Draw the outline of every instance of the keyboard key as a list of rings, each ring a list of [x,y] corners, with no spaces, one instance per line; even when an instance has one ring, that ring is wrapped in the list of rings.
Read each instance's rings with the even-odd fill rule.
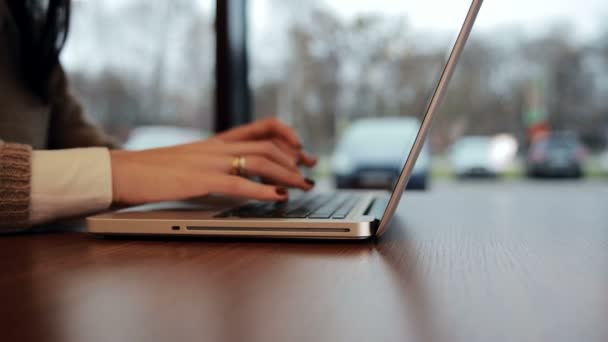
[[[221,218],[228,218],[232,217],[245,218],[297,218],[326,219],[331,218],[333,213],[335,218],[347,215],[358,199],[342,194],[334,194],[332,195],[320,195],[306,196],[285,202],[277,202],[273,203],[257,202],[248,203],[242,206],[221,213],[215,216]]]
[[[284,215],[283,217],[286,218],[304,218],[308,217],[309,211],[307,210],[295,210],[291,212]]]
[[[306,217],[319,208],[325,205],[332,198],[326,195],[322,195],[318,197],[315,197],[312,201],[308,201],[302,206],[294,210],[287,213],[286,217],[291,218],[304,218]]]
[[[297,199],[297,200],[286,202],[278,202],[273,205],[271,209],[259,216],[266,218],[283,217],[289,212],[301,206],[305,199]]]
[[[357,202],[357,198],[349,198],[332,216],[333,219],[342,219],[346,218],[352,209],[353,209]]]
[[[318,209],[309,216],[309,218],[320,219],[326,219],[330,218],[335,211],[341,206],[343,205],[344,201],[343,197],[338,197],[331,200]]]

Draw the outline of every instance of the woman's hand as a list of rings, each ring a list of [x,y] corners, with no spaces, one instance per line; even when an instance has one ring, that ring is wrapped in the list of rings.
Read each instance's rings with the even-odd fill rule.
[[[246,142],[254,140],[269,140],[272,142],[285,153],[296,159],[297,163],[310,167],[315,166],[317,159],[302,150],[302,144],[297,134],[294,130],[277,119],[273,118],[258,121],[251,124],[235,128],[217,135],[214,139],[226,142]]]
[[[139,151],[111,151],[114,203],[134,205],[150,202],[185,199],[215,193],[244,198],[273,201],[282,201],[287,199],[287,186],[310,191],[315,183],[303,177],[297,165],[314,166],[316,159],[303,151],[301,142],[294,130],[275,119],[268,119],[230,130],[205,141],[171,147]],[[252,176],[258,176],[273,184],[262,184],[234,174],[232,163],[235,159],[241,156],[245,158],[245,174]]]

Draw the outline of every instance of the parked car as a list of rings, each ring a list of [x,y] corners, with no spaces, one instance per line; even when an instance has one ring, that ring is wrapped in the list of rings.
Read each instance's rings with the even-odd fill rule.
[[[141,126],[132,130],[127,141],[124,145],[124,148],[130,150],[139,150],[164,147],[188,143],[204,139],[210,135],[204,133],[197,129],[168,126]]]
[[[532,143],[529,150],[527,161],[527,172],[530,177],[568,177],[579,178],[583,176],[583,164],[587,154],[586,150],[578,138],[576,134],[569,132],[554,132]]]
[[[492,152],[493,143],[491,137],[483,136],[466,136],[456,141],[452,146],[449,153],[449,159],[456,176],[460,178],[466,178],[479,177],[492,178],[497,176],[499,172],[496,164],[493,160]]]
[[[362,119],[352,124],[343,135],[337,146],[332,161],[332,171],[336,187],[341,188],[392,188],[399,176],[411,150],[420,127],[420,121],[415,118],[407,117],[399,117],[397,118],[384,118]],[[428,148],[424,146],[416,163],[407,188],[412,189],[423,190],[428,187],[430,168],[430,154]]]
[[[601,171],[603,175],[607,175],[608,177],[608,150],[600,154],[599,159],[599,166]]]

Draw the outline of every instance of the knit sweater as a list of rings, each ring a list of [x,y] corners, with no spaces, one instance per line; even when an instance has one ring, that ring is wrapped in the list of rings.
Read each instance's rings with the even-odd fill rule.
[[[60,64],[54,70],[48,84],[50,97],[48,101],[43,101],[27,88],[22,76],[18,48],[20,36],[16,25],[5,1],[0,0],[0,231],[14,231],[28,227],[30,214],[31,154],[32,149],[58,149],[95,146],[115,147],[114,141],[103,133],[85,117],[81,106],[70,91],[66,75]]]

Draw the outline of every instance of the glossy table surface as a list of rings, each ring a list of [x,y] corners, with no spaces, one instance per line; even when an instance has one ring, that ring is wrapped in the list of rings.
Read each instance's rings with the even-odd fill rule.
[[[103,239],[76,232],[44,233],[0,237],[0,341],[409,341],[608,341],[608,187],[602,183],[565,184],[561,188],[515,183],[499,192],[488,188],[494,185],[461,185],[437,184],[430,192],[407,194],[388,233],[376,241],[355,242],[267,241],[237,240]]]

